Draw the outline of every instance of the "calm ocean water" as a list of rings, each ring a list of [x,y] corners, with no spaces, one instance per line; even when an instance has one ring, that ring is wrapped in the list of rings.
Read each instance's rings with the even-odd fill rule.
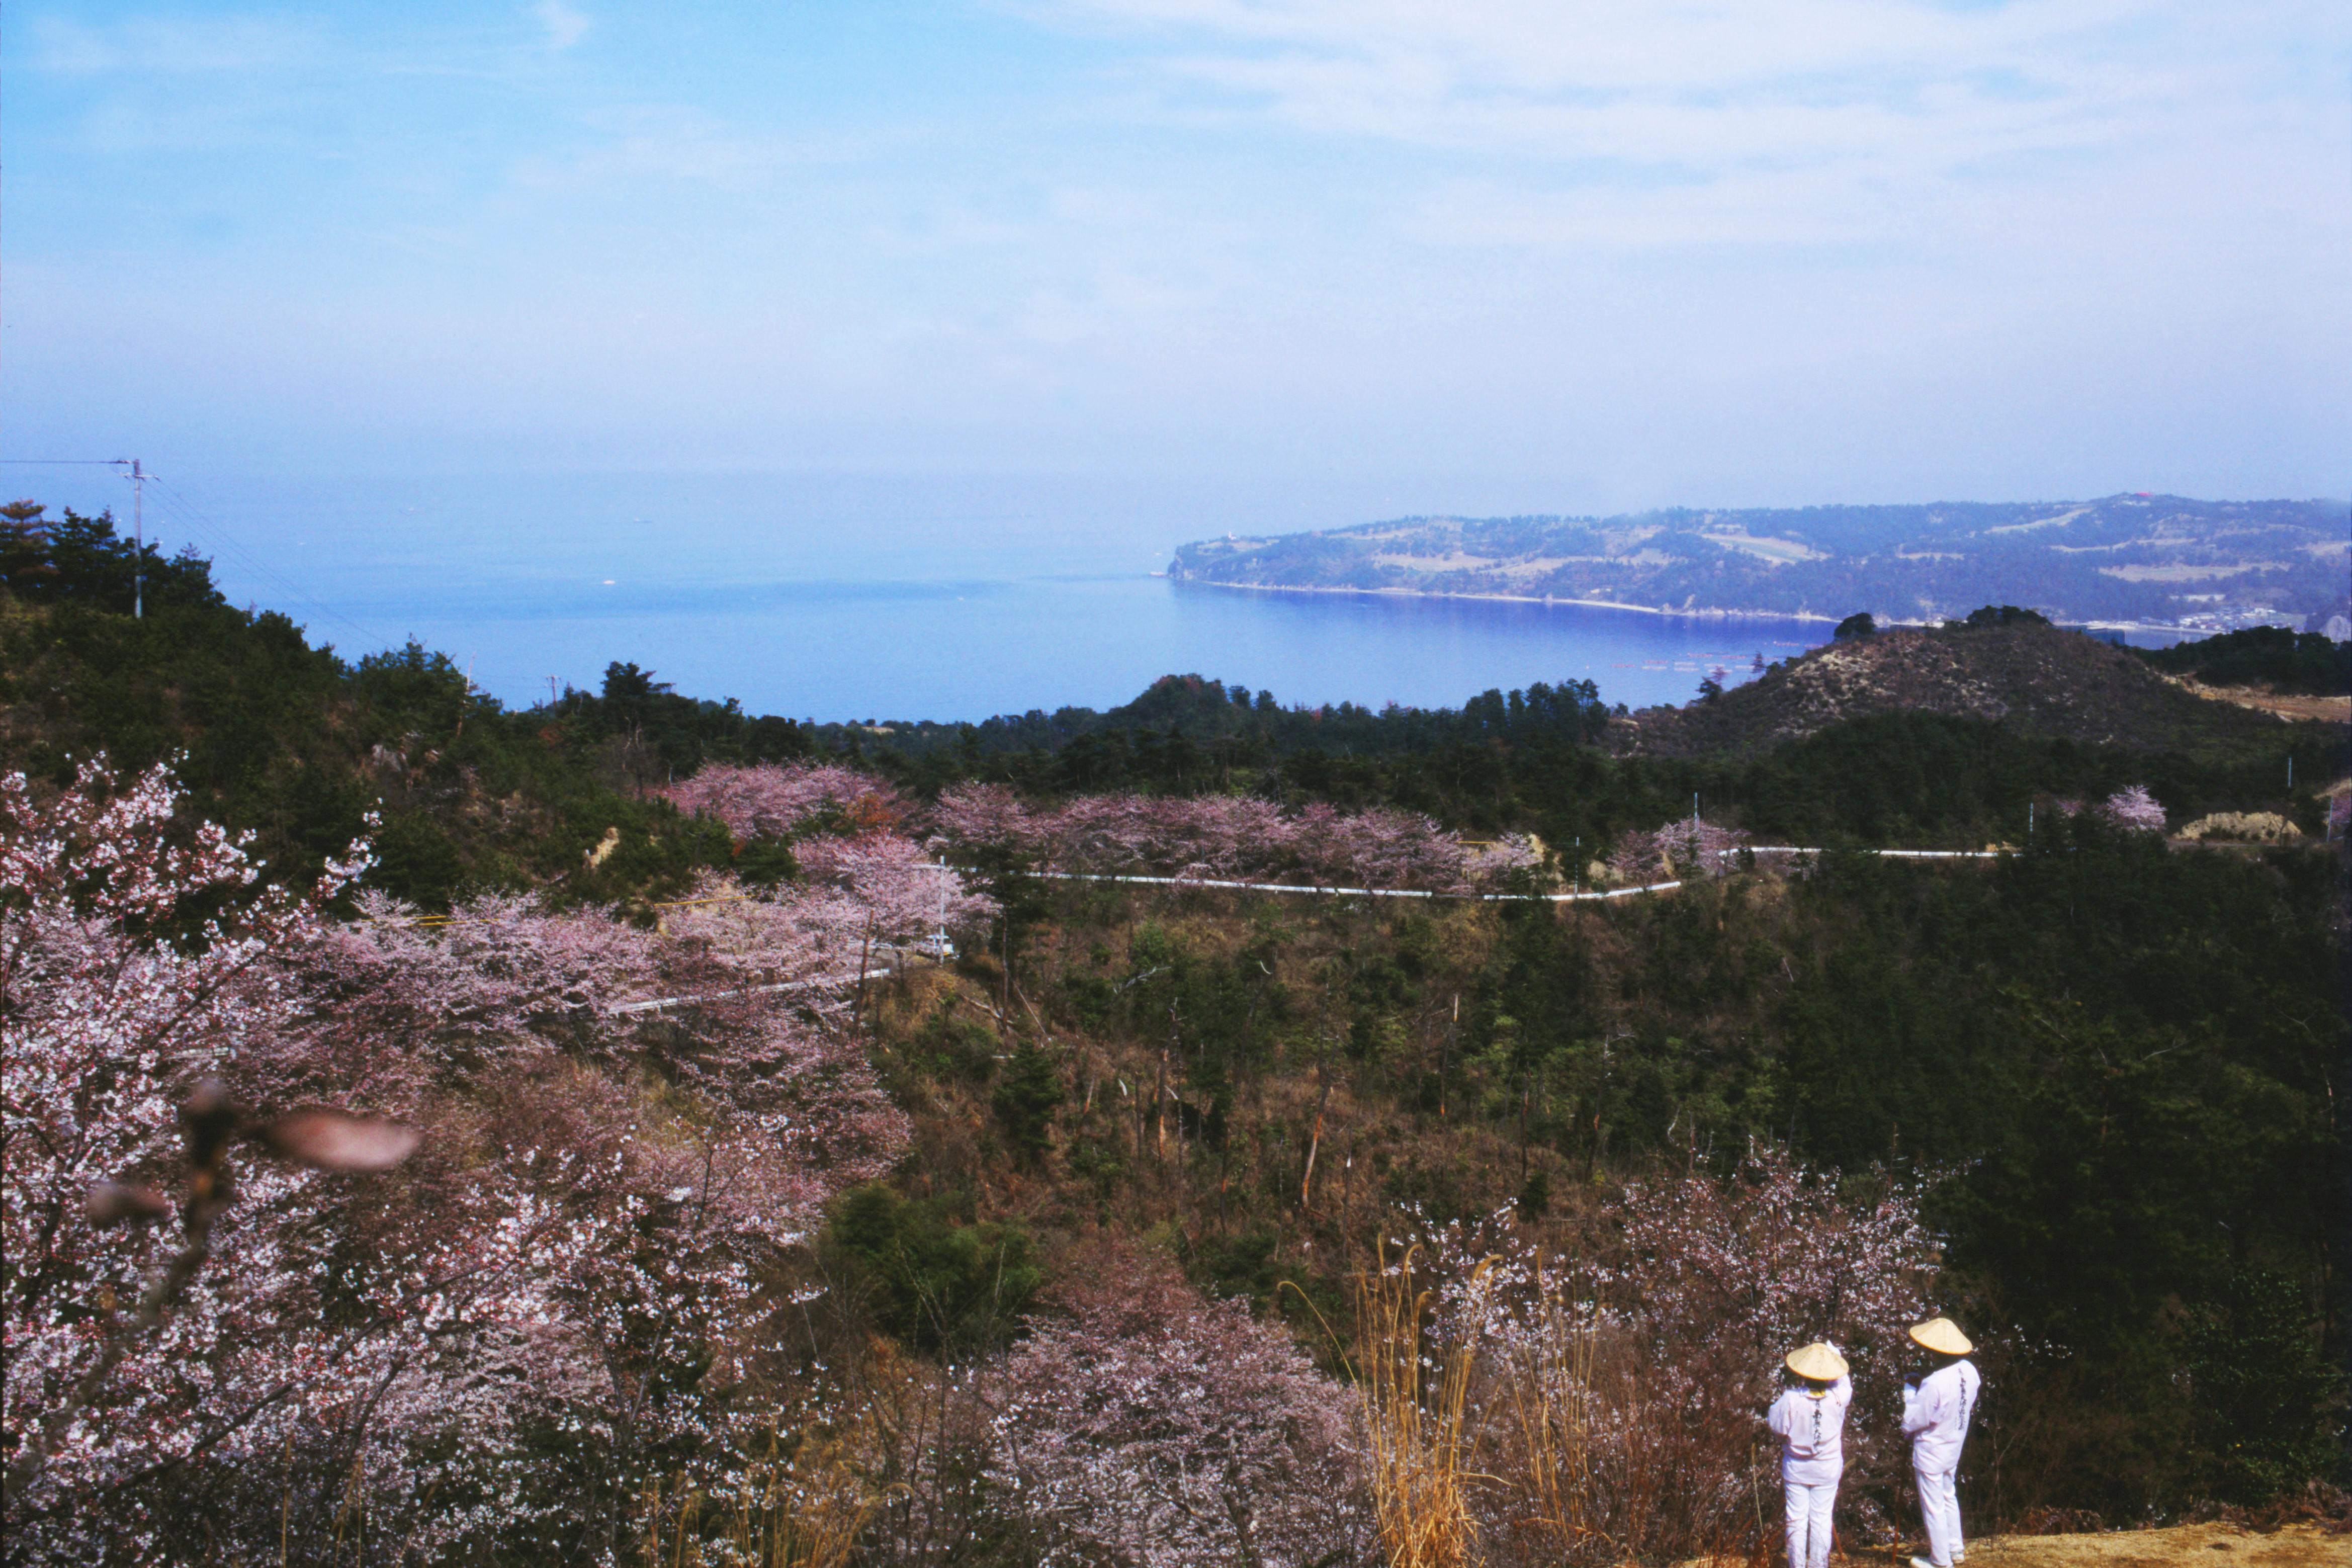
[[[1827,638],[1826,622],[1668,616],[1586,606],[1213,589],[1152,577],[1179,541],[1218,531],[1329,526],[1411,510],[1416,497],[1363,486],[1268,495],[1257,489],[1014,479],[730,476],[499,476],[360,481],[222,477],[168,469],[146,495],[146,526],[169,549],[189,542],[215,560],[216,578],[236,601],[284,610],[349,657],[415,637],[467,665],[479,685],[512,705],[545,699],[551,681],[593,689],[608,661],[631,659],[691,696],[738,698],[749,710],[828,721],[982,718],[995,713],[1125,702],[1163,673],[1194,673],[1274,692],[1282,703],[1451,706],[1484,689],[1590,678],[1611,703],[1684,702],[1717,669],[1727,685]],[[113,477],[87,469],[48,476],[42,500],[128,512]]]
[[[1821,623],[1685,620],[1599,609],[1430,599],[1242,593],[1131,576],[928,582],[783,582],[725,587],[615,587],[601,604],[547,604],[528,618],[483,611],[411,626],[422,639],[474,663],[477,678],[511,701],[546,693],[546,675],[570,672],[583,683],[609,658],[634,658],[688,693],[738,696],[750,710],[829,720],[965,719],[1071,704],[1105,708],[1132,698],[1162,673],[1197,673],[1273,691],[1280,701],[1451,706],[1486,688],[1591,678],[1609,700],[1636,705],[1689,699],[1712,668],[1746,680],[1759,652],[1767,661],[1800,651],[1826,637]]]

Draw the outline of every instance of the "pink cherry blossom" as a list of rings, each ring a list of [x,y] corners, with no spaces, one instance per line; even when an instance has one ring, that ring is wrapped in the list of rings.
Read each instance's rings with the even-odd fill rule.
[[[743,765],[715,763],[705,766],[689,779],[666,787],[661,793],[687,816],[706,815],[723,822],[739,842],[758,837],[786,837],[816,821],[854,833],[887,829],[908,816],[906,800],[887,783],[843,765],[805,763]]]
[[[1120,1258],[1088,1271],[1058,1320],[1041,1325],[1008,1359],[996,1383],[999,1463],[1006,1489],[1074,1551],[1052,1552],[1050,1561],[1124,1563],[1162,1568],[1219,1563],[1303,1564],[1360,1560],[1370,1543],[1358,1489],[1350,1396],[1313,1367],[1281,1329],[1254,1321],[1245,1303],[1204,1301],[1164,1263]]]
[[[1500,887],[1513,873],[1536,867],[1540,860],[1526,838],[1514,836],[1475,846],[1424,816],[1382,807],[1349,815],[1319,801],[1287,813],[1262,800],[1224,796],[1171,797],[1129,795],[1077,796],[1053,806],[1032,807],[1002,785],[971,785],[944,792],[931,814],[935,847],[952,856],[984,847],[1001,847],[1028,858],[1042,870],[1066,872],[1137,873],[1197,879],[1282,881],[1305,886],[1375,888],[1462,893]]]
[[[1630,831],[1621,836],[1606,864],[1621,881],[1636,885],[1697,877],[1723,877],[1738,868],[1738,851],[1749,843],[1747,833],[1695,817],[1675,819],[1648,832]]]
[[[2134,784],[2109,796],[2099,809],[2111,823],[2129,830],[2162,832],[2166,825],[2166,812],[2144,785]]]
[[[281,1529],[312,1542],[354,1516],[425,1556],[478,1556],[509,1539],[613,1540],[565,1481],[551,1432],[614,1479],[614,1500],[690,1454],[705,1485],[722,1486],[743,1450],[730,1424],[771,1311],[766,1281],[836,1191],[886,1171],[908,1137],[846,1017],[845,973],[877,920],[850,886],[789,888],[769,897],[716,881],[655,929],[499,894],[436,918],[363,894],[357,921],[331,920],[325,905],[365,862],[356,852],[307,892],[270,887],[228,834],[183,818],[184,801],[160,770],[120,786],[97,764],[47,800],[20,775],[0,780],[0,1046],[5,1046],[5,1314],[13,1450],[6,1521],[11,1560],[143,1560],[276,1553]],[[300,1168],[237,1143],[222,1173],[226,1196],[195,1253],[141,1214],[188,1188],[177,1115],[198,1078],[217,1078],[254,1112],[310,1105],[405,1120],[425,1137],[397,1171],[355,1176]],[[163,1301],[150,1330],[124,1304]],[[16,1412],[70,1413],[29,1430]],[[360,1127],[312,1110],[299,1125]],[[89,1202],[100,1191],[130,1191],[138,1202]]]

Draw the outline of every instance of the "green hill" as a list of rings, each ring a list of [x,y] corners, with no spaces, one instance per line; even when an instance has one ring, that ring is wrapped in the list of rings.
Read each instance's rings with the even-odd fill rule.
[[[2016,734],[2083,745],[2212,754],[2275,739],[2278,720],[2198,698],[2167,680],[2149,660],[2135,652],[2025,616],[2000,622],[1952,625],[1935,629],[1895,628],[1834,641],[1769,668],[1752,682],[1685,707],[1647,710],[1618,722],[1610,742],[1622,752],[1654,755],[1748,754],[1818,733],[1840,722],[1875,715],[1926,714],[2000,722]]]

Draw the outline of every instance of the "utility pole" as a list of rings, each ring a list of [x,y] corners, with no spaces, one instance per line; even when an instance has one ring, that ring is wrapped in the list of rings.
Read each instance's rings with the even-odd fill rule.
[[[134,618],[143,618],[143,482],[145,476],[140,458],[129,459],[130,478],[134,487],[134,553],[133,565]]]

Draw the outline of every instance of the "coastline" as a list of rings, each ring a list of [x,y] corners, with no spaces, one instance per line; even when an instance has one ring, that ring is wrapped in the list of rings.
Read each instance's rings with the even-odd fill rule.
[[[1673,608],[1591,598],[1452,592],[1422,588],[1334,586],[1233,582],[1158,572],[1150,575],[1185,584],[1250,593],[1404,597],[1603,608],[1672,618],[1722,620],[1783,620],[1835,625],[1843,616],[1817,612],[1714,607]],[[2185,640],[2221,635],[2218,628],[2138,621],[2095,620],[2063,623],[2091,633],[2108,631],[2170,636]],[[1881,628],[1931,628],[1937,621],[1905,619],[1879,620]]]
[[[1811,611],[1777,611],[1710,607],[1672,608],[1591,598],[1460,593],[1398,587],[1371,588],[1225,582],[1205,578],[1166,574],[1172,582],[1242,592],[1403,597],[1604,608],[1672,618],[1726,620],[1765,620],[1806,621],[1834,625],[1840,617]]]

